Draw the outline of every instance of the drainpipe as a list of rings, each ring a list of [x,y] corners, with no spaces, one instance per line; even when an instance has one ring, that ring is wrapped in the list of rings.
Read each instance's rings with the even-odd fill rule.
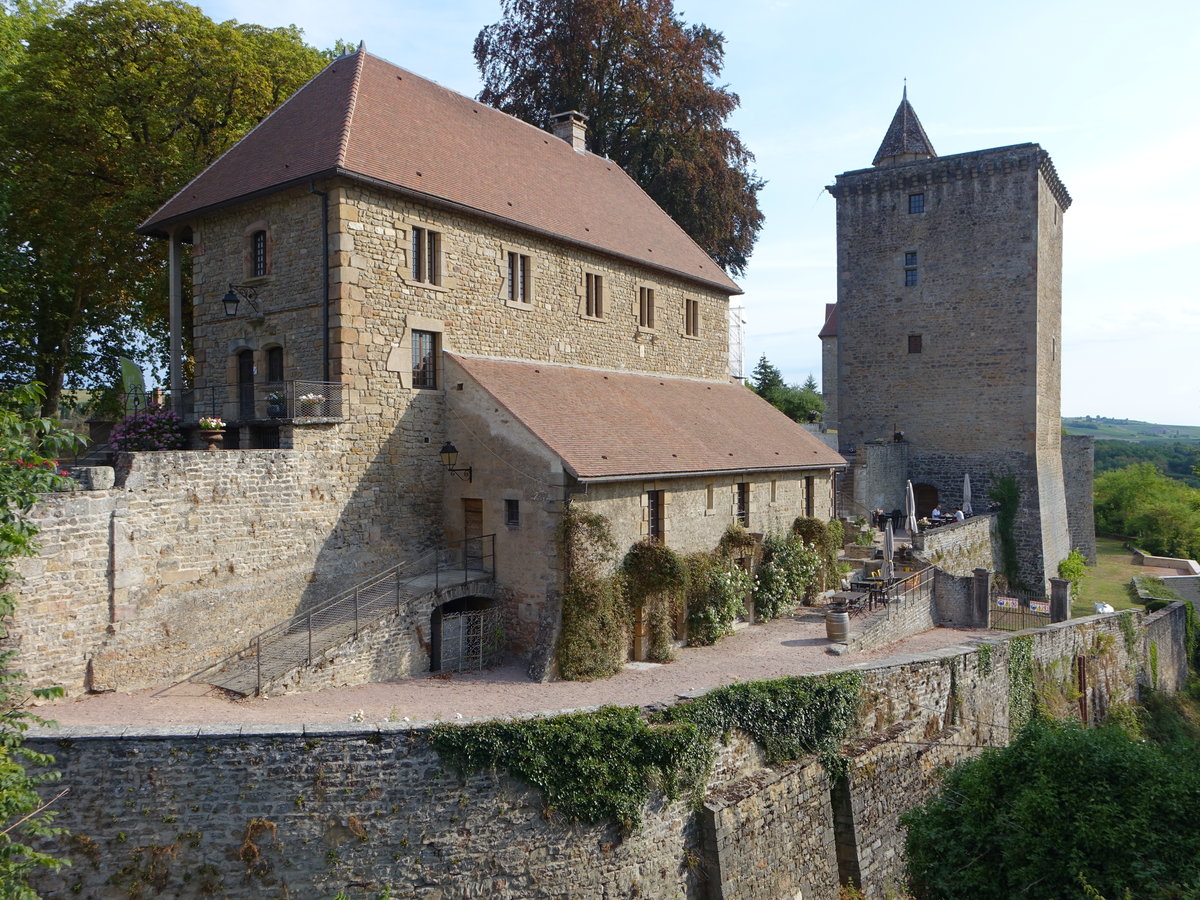
[[[330,274],[328,228],[329,221],[328,200],[328,192],[315,190],[315,181],[310,181],[310,193],[321,197],[321,226],[323,287],[322,310],[322,380],[327,384],[331,381],[330,370],[330,330],[329,285]]]

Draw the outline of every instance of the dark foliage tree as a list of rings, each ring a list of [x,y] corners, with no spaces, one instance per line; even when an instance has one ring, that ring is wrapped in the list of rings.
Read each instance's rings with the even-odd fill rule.
[[[687,25],[675,14],[671,0],[504,0],[502,20],[481,30],[473,51],[485,85],[478,99],[544,129],[554,114],[574,109],[588,115],[588,149],[615,160],[716,261],[732,274],[743,274],[763,219],[756,196],[764,184],[750,168],[754,157],[725,122],[739,104],[738,96],[716,82],[723,66],[724,36],[705,25]]]
[[[196,7],[167,0],[107,0],[74,5],[66,14],[23,31],[17,56],[0,79],[0,305],[0,376],[20,380],[33,378],[46,384],[45,412],[55,411],[65,381],[83,386],[115,381],[117,356],[146,356],[148,342],[161,350],[166,338],[166,255],[161,243],[135,235],[137,224],[313,75],[325,62],[321,54],[303,43],[298,30],[212,22]]]
[[[1109,440],[1097,439],[1095,443],[1095,470],[1097,475],[1109,471],[1144,462],[1152,463],[1170,478],[1180,481],[1192,488],[1200,488],[1200,478],[1195,471],[1200,464],[1200,445],[1191,441],[1169,441],[1150,443],[1120,440]]]
[[[1034,720],[1008,748],[991,750],[950,770],[936,796],[904,816],[910,892],[919,900],[968,897],[978,900],[1009,900],[1014,897],[1071,898],[1192,898],[1200,896],[1200,820],[1195,799],[1200,788],[1200,753],[1193,742],[1164,746],[1136,740],[1114,725],[1090,730],[1074,724],[1049,724]]]
[[[1145,462],[1106,472],[1096,477],[1094,485],[1094,505],[1097,531],[1135,539],[1142,549],[1154,554],[1193,558],[1200,558],[1200,491],[1165,475],[1152,463]]]

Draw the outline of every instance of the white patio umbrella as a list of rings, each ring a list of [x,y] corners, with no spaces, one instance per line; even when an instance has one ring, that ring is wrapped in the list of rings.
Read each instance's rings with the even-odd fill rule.
[[[969,473],[965,473],[962,496],[962,510],[964,514],[968,516],[973,515],[972,504],[971,485]]]
[[[911,480],[908,480],[906,485],[905,504],[906,526],[910,539],[914,539],[917,534],[918,530],[916,514],[916,503]]]
[[[886,579],[892,579],[895,574],[893,561],[895,549],[895,542],[894,538],[892,521],[889,517],[886,522],[884,533],[883,546],[883,562],[881,576]]]

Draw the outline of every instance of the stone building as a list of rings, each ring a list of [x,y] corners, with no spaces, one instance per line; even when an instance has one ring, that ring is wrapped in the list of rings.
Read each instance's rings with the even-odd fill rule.
[[[1074,544],[1092,556],[1085,524],[1070,534],[1067,513],[1090,516],[1090,500],[1068,503],[1068,492],[1090,498],[1090,485],[1065,485],[1060,423],[1062,240],[1064,214],[1072,202],[1045,149],[1030,143],[938,157],[905,94],[870,168],[844,172],[829,189],[837,204],[837,301],[821,331],[825,392],[841,452],[853,461],[844,492],[851,512],[902,507],[904,480],[912,479],[922,516],[939,503],[951,509],[961,501],[965,473],[970,475],[975,505],[985,505],[994,480],[1009,473],[1017,478],[1021,497],[1015,530],[1023,579],[1033,587],[1051,576]],[[1087,466],[1073,459],[1069,470],[1081,473]],[[1091,446],[1072,449],[1087,456]]]
[[[132,465],[133,480],[75,516],[96,517],[95,556],[110,555],[116,569],[76,564],[70,577],[92,579],[94,604],[65,647],[39,644],[39,670],[62,658],[88,675],[57,680],[112,688],[188,673],[262,629],[388,566],[456,540],[494,534],[494,564],[511,652],[531,653],[538,635],[554,635],[560,581],[553,530],[567,501],[603,510],[624,547],[651,535],[684,552],[713,548],[728,524],[739,521],[760,532],[784,530],[798,514],[833,515],[832,475],[842,457],[728,377],[728,301],[739,288],[615,163],[586,151],[584,117],[564,113],[553,135],[441,87],[360,50],[331,64],[148,219],[139,230],[170,242],[173,395],[186,420],[215,414],[229,423],[218,462]],[[434,667],[439,611],[434,608],[411,669]],[[190,533],[178,542],[154,527],[156,511],[171,509]],[[34,594],[41,580],[66,577],[59,566],[44,566],[25,585]],[[183,348],[195,361],[192,384],[183,384]],[[26,632],[51,632],[54,608]],[[204,641],[188,641],[186,630],[216,625]],[[268,472],[270,483],[251,488],[250,471]],[[449,471],[440,456],[449,443],[458,454]],[[171,655],[161,653],[162,633],[173,634]]]

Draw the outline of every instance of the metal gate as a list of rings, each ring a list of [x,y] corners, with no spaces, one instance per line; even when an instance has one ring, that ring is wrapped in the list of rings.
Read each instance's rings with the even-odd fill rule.
[[[993,586],[989,604],[989,628],[998,630],[1017,631],[1042,627],[1052,623],[1050,598],[1039,592],[1024,591],[1011,588],[999,589]]]
[[[501,662],[506,641],[503,607],[498,605],[486,609],[444,614],[442,619],[441,672],[479,670],[496,665]]]

